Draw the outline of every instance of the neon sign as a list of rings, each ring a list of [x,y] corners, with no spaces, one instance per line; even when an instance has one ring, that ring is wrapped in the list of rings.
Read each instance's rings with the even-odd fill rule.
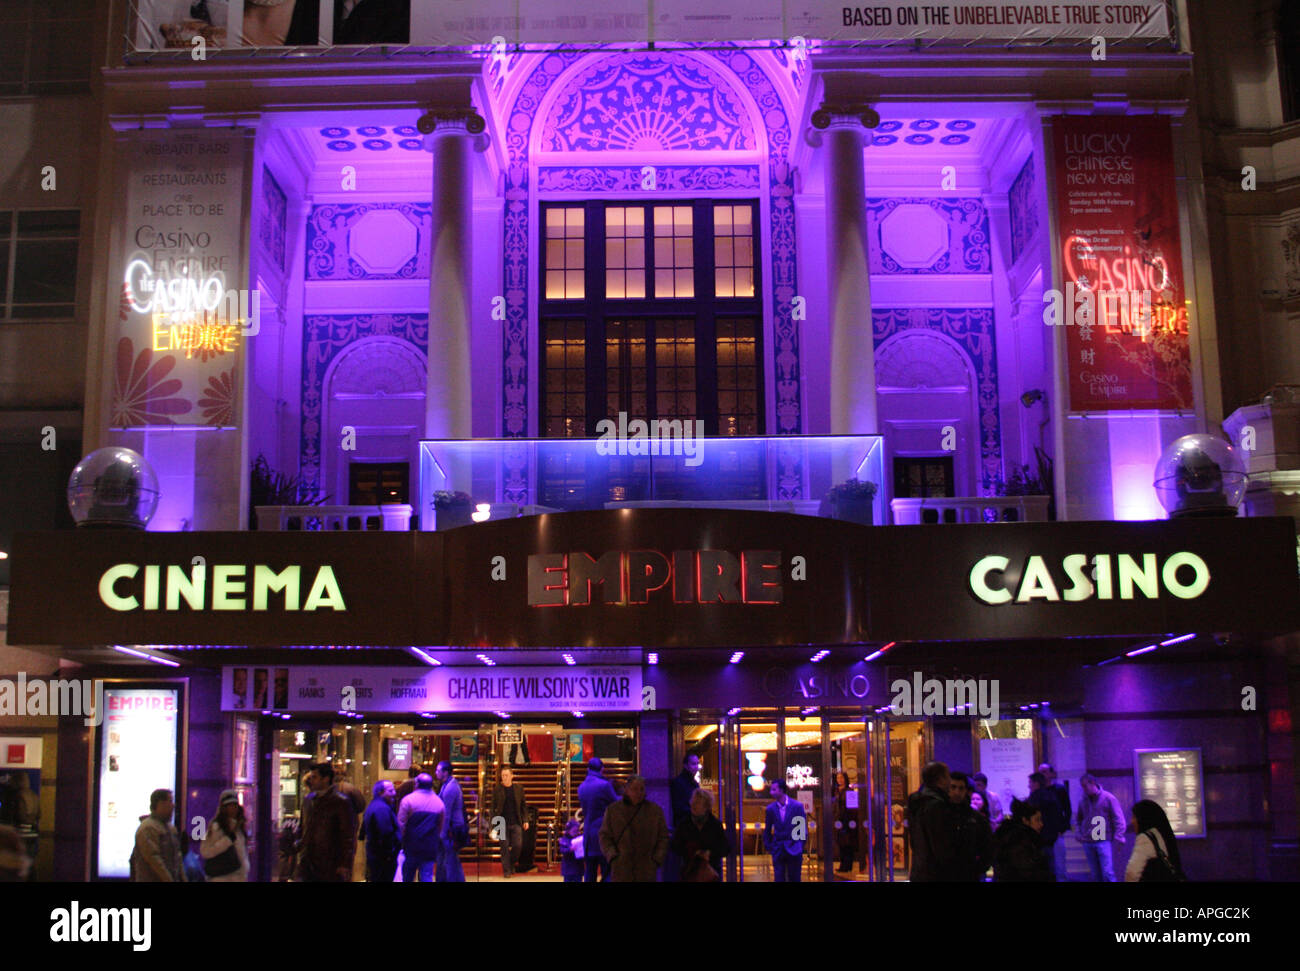
[[[145,258],[137,256],[128,262],[124,276],[124,301],[133,312],[152,316],[151,343],[154,351],[185,351],[187,357],[234,352],[239,336],[255,336],[260,330],[260,291],[226,290],[224,273],[219,271],[202,278],[191,274],[191,266],[200,271],[213,259],[179,259],[180,273],[168,273],[166,260],[157,269]]]
[[[781,604],[783,597],[781,578],[782,554],[778,551],[743,551],[739,556],[723,550],[678,550],[669,556],[654,550],[608,551],[596,559],[586,552],[529,555],[527,568],[528,604],[534,607],[590,605],[595,602],[620,605],[648,603],[651,593],[670,588],[674,603],[718,603]]]

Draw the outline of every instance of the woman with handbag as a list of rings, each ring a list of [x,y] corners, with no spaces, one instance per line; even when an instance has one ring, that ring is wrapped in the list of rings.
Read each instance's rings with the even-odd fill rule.
[[[689,817],[680,824],[673,836],[671,848],[684,862],[680,882],[699,882],[710,883],[721,882],[722,860],[732,852],[721,823],[712,812],[713,803],[711,792],[698,787],[691,796]]]
[[[1186,878],[1183,872],[1177,842],[1166,814],[1161,806],[1152,800],[1141,800],[1133,806],[1130,823],[1136,834],[1133,851],[1126,868],[1124,878],[1125,882],[1184,882]]]
[[[210,822],[200,850],[207,882],[247,882],[250,867],[247,851],[247,825],[243,808],[239,803],[236,790],[226,790],[220,795],[218,811]]]

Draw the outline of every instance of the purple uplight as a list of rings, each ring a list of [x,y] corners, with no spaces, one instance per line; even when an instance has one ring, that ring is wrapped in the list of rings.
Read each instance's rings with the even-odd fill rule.
[[[744,656],[744,651],[735,651],[728,662],[734,664],[738,664]]]
[[[1153,644],[1127,652],[1126,657],[1132,657],[1155,650],[1161,645]]]
[[[1197,636],[1195,633],[1190,633],[1159,642],[1159,646],[1169,646],[1187,641],[1193,639]]]

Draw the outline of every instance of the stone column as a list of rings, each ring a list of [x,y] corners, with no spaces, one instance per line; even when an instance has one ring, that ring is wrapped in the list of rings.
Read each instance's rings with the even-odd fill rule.
[[[470,109],[456,110],[436,110],[421,118],[433,123],[432,131],[425,135],[424,148],[433,155],[431,241],[430,246],[430,295],[425,437],[470,439],[471,435],[471,405],[470,342],[472,269],[472,195],[471,136],[483,132],[484,120]]]
[[[832,434],[868,434],[878,432],[871,316],[864,167],[864,114],[870,110],[865,104],[824,105],[813,116],[813,126],[823,131],[827,244],[828,304],[830,317],[831,387],[830,420]]]

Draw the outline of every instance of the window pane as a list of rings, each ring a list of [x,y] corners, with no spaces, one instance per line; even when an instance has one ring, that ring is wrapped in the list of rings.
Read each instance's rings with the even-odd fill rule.
[[[627,235],[644,235],[644,211],[642,207],[639,206],[626,209],[626,215]]]
[[[676,206],[674,209],[674,221],[677,234],[690,234],[692,227],[692,209],[688,206]]]
[[[558,237],[563,235],[562,229],[564,225],[565,217],[565,210],[557,208],[548,208],[546,211],[546,217],[547,235]]]
[[[612,299],[620,299],[626,296],[624,288],[624,273],[620,270],[608,270],[606,273],[606,297]]]
[[[77,247],[76,241],[25,242],[20,240],[16,250],[13,303],[71,303],[75,298]]]
[[[613,207],[606,210],[606,231],[607,235],[622,235],[625,222],[625,209]]]
[[[583,274],[581,270],[570,270],[565,273],[566,280],[565,293],[566,298],[582,298],[584,295],[584,289]]]
[[[672,254],[673,256],[672,240],[667,238],[655,238],[654,252],[656,267],[660,269],[673,267]]]
[[[655,270],[655,295],[661,297],[668,297],[673,296],[673,270]]]
[[[566,268],[581,268],[584,264],[583,241],[579,239],[570,239],[565,241],[565,264]]]
[[[546,241],[546,266],[549,268],[563,268],[564,245],[562,240],[555,239]]]
[[[665,206],[656,206],[654,209],[654,235],[659,236],[672,236],[672,208]]]
[[[693,284],[693,271],[690,269],[681,269],[676,271],[676,290],[675,297],[694,297]]]
[[[626,274],[626,295],[630,298],[642,298],[646,297],[645,288],[646,275],[644,270],[629,270]]]
[[[715,292],[718,297],[731,297],[735,296],[734,287],[734,271],[727,268],[718,268],[715,272]]]
[[[564,273],[561,271],[548,271],[546,275],[547,280],[546,293],[547,299],[561,299],[565,297],[564,288]]]
[[[76,237],[79,230],[79,210],[39,210],[19,212],[18,217],[18,233],[23,236]]]
[[[678,267],[689,267],[693,265],[692,239],[688,238],[676,238],[674,241],[674,257],[675,261],[674,265]]]
[[[613,269],[621,268],[625,266],[625,243],[623,239],[607,239],[606,244],[606,267]]]
[[[754,297],[753,270],[746,268],[739,268],[735,270],[735,296],[740,297]]]
[[[585,211],[580,207],[566,209],[566,235],[570,237],[580,237],[584,235],[584,229]]]
[[[715,206],[714,213],[715,233],[722,234],[730,234],[732,223],[732,206]]]
[[[645,267],[645,243],[644,238],[633,238],[626,241],[626,265],[630,267]]]

